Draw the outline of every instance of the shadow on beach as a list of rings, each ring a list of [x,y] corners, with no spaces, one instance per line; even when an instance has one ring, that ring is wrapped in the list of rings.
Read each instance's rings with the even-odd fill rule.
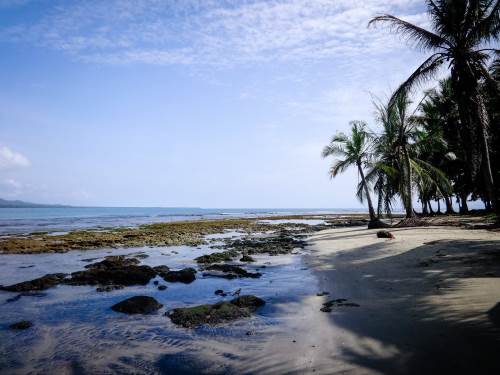
[[[387,374],[446,374],[500,374],[500,311],[500,304],[488,299],[488,281],[500,277],[500,249],[498,241],[448,239],[431,241],[408,251],[393,255],[387,250],[396,245],[396,241],[383,241],[344,252],[322,254],[313,261],[323,265],[317,272],[323,286],[334,291],[332,298],[347,298],[360,304],[360,308],[349,308],[334,310],[329,317],[332,324],[347,330],[358,338],[355,345],[342,346],[342,355],[353,365]],[[375,233],[357,229],[321,235],[314,240],[318,244],[327,241],[350,240]],[[410,228],[391,230],[397,237],[415,230]],[[476,289],[477,284],[482,284],[482,289]],[[492,282],[491,289],[499,285]]]

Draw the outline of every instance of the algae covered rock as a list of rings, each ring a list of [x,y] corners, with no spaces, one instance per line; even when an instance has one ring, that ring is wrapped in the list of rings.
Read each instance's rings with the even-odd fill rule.
[[[61,273],[55,273],[53,274],[48,274],[38,278],[28,281],[22,282],[15,284],[7,286],[1,286],[0,289],[1,290],[16,292],[23,292],[44,290],[52,287],[62,283],[67,274]]]
[[[217,273],[204,272],[202,276],[215,277],[220,277],[230,279],[247,277],[250,278],[258,278],[262,276],[262,274],[257,272],[254,273],[246,271],[246,270],[240,267],[235,265],[221,264],[214,264],[205,268],[205,270],[212,271],[217,271]]]
[[[250,256],[245,254],[246,255],[243,255],[240,259],[241,262],[255,262],[255,259],[254,258]]]
[[[210,264],[211,263],[218,263],[226,261],[231,261],[234,257],[238,256],[238,252],[233,250],[229,250],[227,251],[221,252],[203,255],[194,259],[198,263]]]
[[[180,282],[188,284],[192,282],[196,279],[195,273],[196,275],[197,271],[193,268],[186,268],[176,271],[169,271],[161,275],[164,280],[170,282]]]
[[[170,311],[168,315],[173,323],[188,328],[206,324],[213,325],[231,321],[251,316],[254,311],[259,307],[264,305],[265,301],[257,297],[248,295],[236,298],[229,302],[224,301],[213,304],[207,304],[185,308],[177,308]]]
[[[118,303],[112,306],[111,309],[118,312],[129,314],[148,314],[160,309],[163,305],[158,302],[157,300],[152,297],[148,296],[134,296]]]

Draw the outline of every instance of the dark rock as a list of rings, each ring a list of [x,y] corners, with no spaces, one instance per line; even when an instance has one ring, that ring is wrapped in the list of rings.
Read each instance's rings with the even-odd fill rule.
[[[231,250],[222,252],[203,255],[194,259],[198,263],[208,264],[211,263],[217,263],[226,261],[230,261],[235,257],[238,255],[238,251]]]
[[[1,290],[16,292],[23,292],[44,290],[52,287],[62,283],[67,274],[60,273],[56,273],[54,274],[48,274],[36,279],[15,284],[8,286],[4,286],[0,287]]]
[[[255,259],[254,258],[250,256],[245,254],[245,256],[244,254],[240,260],[242,262],[255,262]]]
[[[316,296],[324,296],[329,295],[329,292],[323,291],[324,292],[317,293]]]
[[[163,290],[167,289],[167,286],[163,285],[159,285],[158,288],[158,290],[163,291]]]
[[[219,264],[215,264],[207,267],[204,269],[211,271],[218,271],[224,273],[222,275],[207,273],[202,274],[205,276],[211,276],[228,278],[245,277],[254,278],[258,278],[262,276],[262,274],[257,272],[255,273],[251,273],[240,267],[235,265]]]
[[[223,290],[219,289],[215,291],[214,294],[217,295],[224,297],[227,296],[227,292],[226,294]]]
[[[188,284],[192,282],[196,279],[195,275],[197,272],[195,269],[191,268],[187,268],[177,271],[170,271],[166,273],[162,276],[165,281],[172,282],[180,282]]]
[[[298,248],[303,248],[307,245],[305,241],[296,239],[294,236],[286,231],[282,231],[276,235],[255,239],[237,239],[233,241],[230,241],[224,246],[247,253],[248,254],[265,254],[274,255],[287,254]]]
[[[187,308],[181,308],[173,309],[168,315],[174,324],[180,325],[184,327],[193,327],[205,324],[211,325],[236,320],[245,317],[249,317],[256,310],[258,306],[261,306],[266,302],[254,296],[242,296],[229,302],[223,301],[212,305],[208,304]]]
[[[96,292],[111,292],[111,291],[123,289],[125,287],[122,285],[107,285],[100,287],[96,288]]]
[[[347,302],[348,300],[344,298],[340,298],[338,299],[334,299],[327,302],[323,303],[323,307],[319,311],[326,312],[330,312],[332,311],[332,307],[359,307],[360,305],[356,303],[351,302]]]
[[[23,293],[18,294],[15,296],[7,299],[6,301],[7,303],[14,302],[18,300],[22,297],[42,297],[46,296],[46,293],[28,292],[21,292]]]
[[[33,323],[29,321],[20,321],[10,325],[9,328],[15,330],[22,330],[27,329],[33,326]]]
[[[103,268],[100,267],[87,269],[89,270],[75,272],[71,274],[71,278],[66,280],[65,283],[72,285],[78,285],[115,284],[128,286],[133,285],[146,285],[150,280],[156,276],[156,272],[151,267],[144,265],[139,266],[135,265],[120,266],[115,267]]]
[[[154,285],[158,285],[159,283],[158,279],[157,281],[156,279],[153,283]]]
[[[377,232],[377,237],[380,238],[384,238],[393,239],[395,238],[393,234],[391,232],[384,230],[382,230]]]
[[[164,278],[166,274],[170,271],[169,267],[165,265],[159,265],[161,266],[157,266],[153,267],[153,269],[160,277]]]
[[[124,256],[107,256],[103,261],[86,265],[85,268],[90,269],[100,269],[105,270],[113,268],[124,267],[132,265],[136,265],[140,263],[139,259],[131,258],[127,258]]]
[[[251,295],[243,295],[231,300],[231,303],[241,308],[248,308],[252,311],[256,310],[259,307],[263,306],[265,303],[265,301],[255,296]]]
[[[118,312],[129,314],[148,314],[160,309],[163,305],[159,303],[156,299],[148,296],[134,296],[118,303],[112,306],[111,309]]]

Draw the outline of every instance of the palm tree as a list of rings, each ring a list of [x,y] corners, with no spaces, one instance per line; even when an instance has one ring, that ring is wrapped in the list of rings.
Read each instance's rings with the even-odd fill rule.
[[[488,120],[484,99],[480,89],[481,80],[492,81],[486,65],[492,51],[499,53],[496,49],[486,48],[488,43],[498,41],[500,32],[500,0],[426,0],[428,10],[434,31],[430,31],[388,14],[375,17],[368,24],[385,23],[415,43],[417,48],[425,51],[434,52],[400,86],[390,102],[394,104],[398,96],[406,96],[414,86],[433,77],[440,67],[446,62],[451,72],[451,79],[462,126],[467,130],[469,140],[467,154],[472,180],[481,169],[488,197],[496,208],[495,185],[491,166],[488,127]]]
[[[409,112],[410,100],[404,96],[397,96],[394,104],[375,104],[378,112],[377,120],[383,127],[382,133],[376,138],[373,154],[376,161],[371,163],[372,167],[367,175],[368,182],[374,182],[376,190],[379,194],[379,206],[383,204],[387,211],[396,195],[400,196],[404,206],[407,218],[414,217],[413,203],[412,199],[414,190],[427,194],[432,191],[442,196],[450,190],[449,182],[443,172],[429,163],[425,158],[429,148],[434,147],[439,140],[437,136],[425,133],[420,125],[419,117]]]
[[[371,156],[370,155],[371,141],[372,137],[370,133],[367,129],[366,123],[361,121],[350,121],[351,131],[350,137],[343,133],[338,133],[332,137],[330,144],[323,149],[322,156],[325,158],[329,156],[340,156],[343,158],[335,160],[330,170],[330,177],[335,178],[338,174],[343,172],[351,166],[356,166],[361,182],[367,202],[369,211],[371,226],[378,221],[374,211],[370,194],[363,169],[369,164]],[[357,195],[362,199],[364,195]]]

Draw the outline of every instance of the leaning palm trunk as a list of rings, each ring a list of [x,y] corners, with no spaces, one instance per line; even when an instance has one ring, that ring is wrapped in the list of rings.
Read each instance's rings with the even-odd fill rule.
[[[363,169],[360,162],[357,163],[358,171],[362,180],[363,188],[365,191],[368,206],[370,219],[372,222],[377,220],[373,206],[371,198],[366,181],[364,174]]]
[[[405,171],[404,174],[404,188],[405,190],[403,200],[405,206],[406,216],[408,219],[414,216],[413,208],[412,203],[412,175],[411,170],[410,159],[408,153],[408,151],[404,146],[403,150],[404,166]]]

